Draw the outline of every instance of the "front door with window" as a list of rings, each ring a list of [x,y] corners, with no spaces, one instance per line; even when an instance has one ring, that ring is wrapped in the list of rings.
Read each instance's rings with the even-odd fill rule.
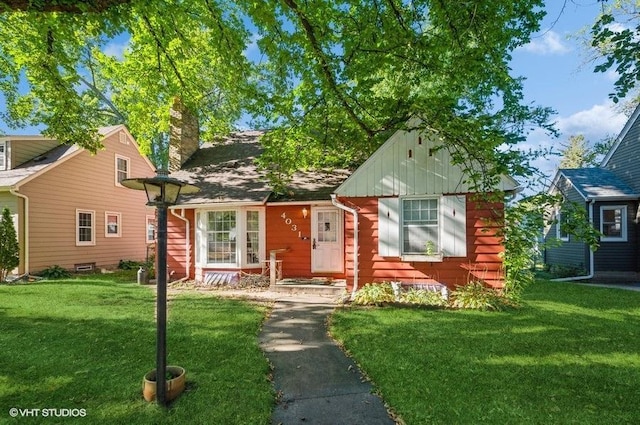
[[[312,250],[311,256],[312,268],[312,273],[339,272],[343,272],[344,268],[343,249],[343,216],[342,211],[334,207],[314,207],[312,210],[312,230],[311,232],[312,242],[311,246]]]

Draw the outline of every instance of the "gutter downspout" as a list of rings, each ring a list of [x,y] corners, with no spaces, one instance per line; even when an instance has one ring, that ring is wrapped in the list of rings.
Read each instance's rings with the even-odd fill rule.
[[[176,209],[170,209],[172,215],[177,218],[184,222],[185,222],[186,231],[185,240],[185,255],[186,259],[185,270],[185,278],[177,280],[182,281],[188,279],[190,276],[190,263],[191,259],[190,250],[190,224],[189,220],[185,218],[184,213],[185,215],[185,210],[183,207],[181,210],[181,214],[179,215],[175,213]]]
[[[29,257],[29,199],[26,195],[19,193],[17,187],[12,187],[9,191],[11,194],[24,200],[24,264],[24,273],[28,276],[30,272]]]
[[[359,268],[358,257],[358,214],[356,210],[348,207],[338,201],[335,194],[330,194],[331,198],[332,204],[338,208],[350,213],[353,215],[354,225],[353,260],[353,269],[354,283],[351,295],[351,301],[355,298],[356,291],[358,290],[358,272]]]
[[[589,248],[589,260],[590,264],[589,269],[589,274],[584,276],[569,277],[565,278],[552,279],[552,281],[557,282],[562,282],[571,281],[592,279],[594,275],[595,270],[594,261],[594,251]],[[593,219],[593,211],[595,200],[591,199],[589,202],[589,221],[592,226],[594,222]]]

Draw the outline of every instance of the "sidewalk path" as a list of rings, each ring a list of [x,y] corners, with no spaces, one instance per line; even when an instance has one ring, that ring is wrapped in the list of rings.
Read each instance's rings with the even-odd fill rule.
[[[331,299],[319,297],[284,297],[276,301],[272,312],[263,327],[260,337],[260,344],[274,368],[273,375],[275,389],[279,395],[279,400],[272,416],[272,423],[287,425],[295,424],[362,425],[394,424],[380,398],[372,393],[372,386],[364,379],[356,366],[327,334],[326,321],[335,306]]]

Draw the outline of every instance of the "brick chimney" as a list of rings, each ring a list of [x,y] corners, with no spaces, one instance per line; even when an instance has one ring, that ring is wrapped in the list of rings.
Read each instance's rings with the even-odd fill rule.
[[[178,171],[182,166],[199,148],[199,122],[197,116],[186,108],[179,97],[175,97],[170,112],[170,130],[169,153],[169,172]]]

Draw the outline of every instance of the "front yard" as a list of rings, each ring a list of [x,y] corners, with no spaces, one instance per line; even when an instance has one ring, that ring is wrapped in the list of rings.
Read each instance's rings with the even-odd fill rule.
[[[142,379],[144,374],[155,367],[155,343],[154,294],[149,288],[115,282],[107,276],[23,285],[0,285],[0,423],[90,423],[113,424],[201,423],[220,424],[268,424],[275,399],[268,378],[269,366],[258,345],[257,337],[266,309],[255,305],[194,294],[177,297],[171,301],[168,319],[168,363],[184,367],[187,372],[187,391],[172,405],[166,416],[156,405],[145,402],[142,397]],[[45,412],[33,409],[58,409]]]
[[[640,292],[579,286],[574,284],[539,282],[526,290],[524,308],[500,313],[490,312],[383,308],[385,309],[345,308],[333,315],[331,332],[346,348],[374,382],[385,400],[408,424],[617,424],[640,424],[640,411],[637,405],[640,395]]]
[[[540,282],[527,290],[523,308],[499,313],[408,308],[339,308],[331,319],[331,333],[346,347],[380,391],[384,399],[407,424],[536,424],[543,423],[566,424],[640,423],[640,384],[640,292]],[[196,293],[177,296],[170,303],[168,327],[168,360],[187,369],[187,391],[165,412],[141,398],[142,375],[155,366],[154,292],[115,275],[20,285],[0,285],[0,423],[58,423],[153,424],[157,423],[268,424],[275,399],[269,380],[269,366],[258,345],[257,336],[268,307]],[[61,409],[86,415],[70,419],[35,417],[32,409]],[[18,418],[11,418],[11,408],[20,409]],[[31,417],[21,415],[31,409]]]

